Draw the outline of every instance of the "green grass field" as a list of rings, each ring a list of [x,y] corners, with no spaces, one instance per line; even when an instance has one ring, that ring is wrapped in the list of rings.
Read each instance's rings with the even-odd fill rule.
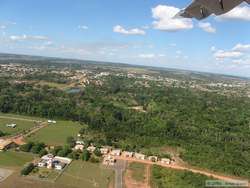
[[[95,187],[103,188],[107,188],[109,184],[109,183],[113,178],[113,174],[114,174],[112,170],[106,169],[102,167],[98,164],[95,164],[87,162],[77,161],[73,161],[71,165],[67,168],[60,178],[58,179],[56,183],[59,184],[71,186],[76,188],[80,188],[84,187],[89,188],[97,188]]]
[[[165,188],[205,188],[205,184],[206,180],[209,180],[214,179],[200,174],[195,174],[191,172],[187,171],[181,171],[170,169],[164,168],[156,165],[152,167],[151,178],[151,187],[154,188],[160,188],[158,187]]]
[[[145,164],[139,163],[138,163],[132,162],[134,163],[130,163],[128,167],[129,170],[131,170],[132,174],[131,174],[133,179],[140,182],[143,182],[145,178]]]
[[[0,130],[5,133],[9,135],[12,135],[23,132],[26,130],[28,130],[36,125],[35,122],[27,120],[27,121],[23,119],[17,119],[16,120],[17,116],[5,116],[1,114],[0,117]],[[14,128],[6,127],[6,124],[12,124],[10,123],[14,123],[18,125]]]
[[[25,163],[30,162],[33,160],[34,156],[33,154],[29,153],[16,152],[10,151],[6,151],[8,152],[0,152],[0,166],[5,167],[22,167]]]
[[[36,141],[43,142],[46,144],[54,146],[60,145],[64,145],[66,142],[67,137],[71,136],[76,137],[79,131],[83,125],[80,125],[79,123],[68,121],[57,121],[57,123],[55,124],[51,124],[44,128],[40,129],[40,130],[29,137],[26,138],[27,141]]]

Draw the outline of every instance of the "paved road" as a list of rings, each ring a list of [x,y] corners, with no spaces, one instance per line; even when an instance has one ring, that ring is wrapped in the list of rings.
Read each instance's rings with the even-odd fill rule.
[[[127,163],[127,161],[121,160],[117,160],[117,161],[113,167],[112,167],[115,171],[115,188],[123,188],[123,172],[125,171]]]

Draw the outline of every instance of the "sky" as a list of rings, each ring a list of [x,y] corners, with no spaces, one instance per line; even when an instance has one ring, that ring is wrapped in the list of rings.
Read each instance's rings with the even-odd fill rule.
[[[0,0],[0,52],[70,58],[116,62],[140,65],[174,68],[236,75],[250,77],[250,7],[247,3],[243,3],[225,15],[219,16],[212,16],[202,21],[198,21],[193,19],[173,19],[173,16],[181,9],[189,4],[192,0],[95,0]]]

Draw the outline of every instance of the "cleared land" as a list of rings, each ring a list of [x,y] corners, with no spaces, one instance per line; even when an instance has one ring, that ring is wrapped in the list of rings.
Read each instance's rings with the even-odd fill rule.
[[[64,145],[66,142],[67,137],[71,136],[75,137],[83,126],[78,123],[69,121],[59,121],[55,124],[51,124],[46,127],[41,129],[35,133],[26,138],[27,141],[36,141],[43,142],[46,144],[54,146],[60,145]]]
[[[16,152],[8,151],[6,152],[0,152],[0,166],[5,167],[21,167],[26,163],[32,161],[34,157],[34,155],[30,153]]]
[[[150,187],[149,183],[150,173],[150,166],[145,164],[133,162],[131,164],[130,162],[126,170],[125,175],[125,187],[127,188],[131,188],[135,187],[140,188],[148,188]]]
[[[0,130],[8,135],[13,135],[27,131],[33,127],[36,126],[36,123],[31,121],[19,120],[14,119],[6,117],[7,118],[2,118],[0,115]],[[10,124],[14,123],[18,125],[14,128],[8,127],[5,125],[9,124]]]
[[[71,164],[57,181],[56,183],[59,184],[66,186],[65,185],[76,188],[80,188],[84,187],[89,188],[95,188],[97,187],[102,188],[106,188],[108,187],[110,182],[113,178],[113,174],[114,174],[112,170],[104,168],[105,167],[100,166],[100,164],[96,164],[85,162],[79,161],[75,161],[71,163]]]

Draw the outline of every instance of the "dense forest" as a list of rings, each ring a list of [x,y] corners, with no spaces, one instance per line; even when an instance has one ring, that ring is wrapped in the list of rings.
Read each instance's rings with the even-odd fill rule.
[[[4,113],[13,113],[45,117],[50,118],[67,119],[75,121],[80,121],[88,124],[89,131],[103,134],[99,141],[104,144],[108,144],[123,148],[128,150],[135,151],[145,148],[155,147],[167,145],[183,148],[181,156],[187,162],[195,166],[202,167],[239,176],[250,177],[250,100],[246,97],[227,96],[204,91],[194,90],[190,88],[172,87],[161,87],[152,81],[149,87],[145,87],[139,84],[137,78],[128,78],[116,76],[107,76],[102,85],[89,85],[83,90],[78,93],[71,93],[44,85],[35,85],[31,83],[14,83],[2,78],[0,81],[0,111]],[[130,108],[128,108],[134,106],[142,106],[144,111],[136,111]]]

